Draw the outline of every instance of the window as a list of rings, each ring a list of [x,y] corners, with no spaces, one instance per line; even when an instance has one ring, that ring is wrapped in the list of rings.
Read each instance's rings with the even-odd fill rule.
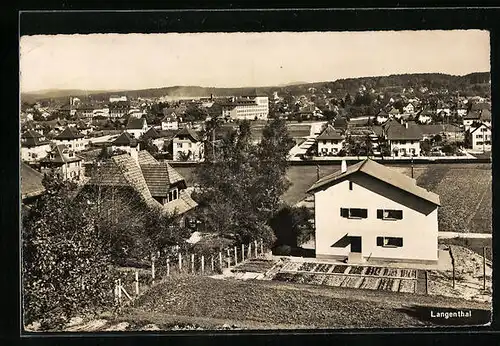
[[[403,238],[395,237],[377,237],[377,246],[386,247],[402,247],[403,245]]]
[[[478,134],[477,133],[476,138],[483,138],[483,135]]]
[[[174,200],[178,198],[178,193],[177,192],[179,191],[175,190],[173,192],[173,198]]]
[[[349,181],[349,190],[353,190],[353,185],[352,181]]]
[[[377,209],[377,217],[378,219],[391,220],[401,220],[403,217],[403,211],[401,210],[381,209]]]
[[[177,143],[177,148],[182,148],[182,143]]]
[[[168,200],[169,202],[173,200],[173,193],[171,190],[168,194]]]
[[[367,209],[355,208],[342,208],[340,209],[341,217],[350,218],[357,218],[355,219],[362,218],[367,218]]]

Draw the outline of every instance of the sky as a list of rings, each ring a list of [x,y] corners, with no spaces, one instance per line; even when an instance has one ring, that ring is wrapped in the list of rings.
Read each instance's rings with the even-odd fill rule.
[[[20,79],[22,92],[57,89],[112,90],[126,90],[163,87],[181,85],[193,85],[209,87],[229,87],[274,86],[296,82],[312,82],[331,81],[343,78],[377,76],[406,73],[425,73],[436,72],[457,75],[490,71],[490,51],[489,32],[477,30],[454,30],[450,31],[325,32],[294,33],[290,32],[256,33],[120,34],[54,35],[23,36],[20,40]]]

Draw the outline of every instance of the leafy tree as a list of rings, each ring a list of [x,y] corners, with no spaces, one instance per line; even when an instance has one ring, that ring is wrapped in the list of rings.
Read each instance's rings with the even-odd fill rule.
[[[285,206],[277,212],[273,217],[270,222],[271,227],[275,233],[276,237],[276,246],[287,245],[294,248],[306,241],[307,241],[314,232],[314,230],[309,221],[313,216],[312,212],[305,206],[297,207]]]
[[[421,148],[422,152],[427,153],[429,153],[432,148],[432,145],[429,139],[424,139],[426,140],[421,141]]]
[[[86,199],[75,199],[76,185],[70,182],[63,182],[55,176],[49,176],[42,181],[47,192],[35,204],[29,212],[23,215],[22,230],[22,260],[23,306],[25,325],[38,320],[44,330],[61,327],[73,314],[92,311],[108,306],[112,299],[110,295],[112,291],[110,265],[109,239],[102,228],[96,222],[95,209],[88,205]]]
[[[140,141],[141,148],[147,151],[153,156],[157,155],[159,151],[158,147],[155,145],[153,143],[151,138],[144,138],[142,135]]]

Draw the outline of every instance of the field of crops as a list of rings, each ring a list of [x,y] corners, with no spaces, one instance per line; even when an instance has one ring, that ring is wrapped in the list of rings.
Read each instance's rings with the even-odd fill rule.
[[[413,269],[387,268],[380,267],[343,265],[308,262],[290,262],[285,264],[272,280],[286,282],[339,287],[356,288],[397,292],[414,293],[416,290],[416,285],[417,271]]]

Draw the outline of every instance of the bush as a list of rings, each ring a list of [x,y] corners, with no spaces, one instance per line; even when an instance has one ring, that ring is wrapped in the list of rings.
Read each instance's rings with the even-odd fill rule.
[[[279,245],[273,249],[273,253],[274,255],[283,256],[290,256],[291,254],[291,247],[288,245]]]

